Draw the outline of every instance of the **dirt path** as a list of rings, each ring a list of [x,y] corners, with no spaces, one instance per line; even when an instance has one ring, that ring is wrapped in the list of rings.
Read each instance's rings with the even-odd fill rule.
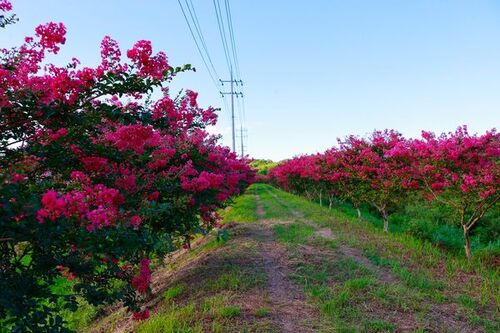
[[[286,262],[287,256],[286,250],[274,240],[271,221],[265,220],[265,212],[260,197],[256,194],[257,208],[257,213],[259,220],[258,229],[259,237],[262,242],[260,252],[263,258],[265,271],[267,276],[267,288],[272,306],[274,319],[279,325],[283,333],[306,332],[313,332],[313,330],[305,325],[304,318],[312,319],[315,315],[313,310],[306,302],[303,293],[288,278],[291,272]],[[280,223],[275,221],[272,223]]]

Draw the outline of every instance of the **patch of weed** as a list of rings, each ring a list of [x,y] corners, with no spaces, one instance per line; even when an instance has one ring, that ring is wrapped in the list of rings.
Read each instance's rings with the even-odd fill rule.
[[[165,302],[169,302],[181,294],[182,294],[185,289],[185,285],[183,284],[179,284],[175,286],[170,288],[166,291],[164,293],[163,297]]]
[[[224,307],[219,310],[219,315],[224,318],[233,318],[239,316],[241,312],[241,310],[239,307],[235,306],[226,306],[228,307]]]

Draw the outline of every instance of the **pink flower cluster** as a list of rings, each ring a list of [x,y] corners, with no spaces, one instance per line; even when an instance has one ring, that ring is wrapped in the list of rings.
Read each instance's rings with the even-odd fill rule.
[[[134,64],[138,67],[139,73],[140,75],[153,78],[159,80],[164,76],[164,74],[170,67],[168,64],[166,55],[162,52],[157,53],[156,55],[152,56],[152,46],[150,41],[142,40],[136,43],[133,48],[127,51],[127,57],[132,60]]]
[[[55,23],[51,22],[44,25],[39,25],[35,30],[36,36],[40,38],[39,42],[44,49],[55,54],[57,54],[60,49],[59,44],[64,44],[66,40],[65,36],[66,34],[66,27],[61,23]]]
[[[130,150],[138,154],[143,154],[146,148],[155,147],[159,146],[161,143],[161,137],[159,133],[154,130],[152,126],[146,126],[139,124],[135,124],[133,125],[129,125],[119,126],[115,131],[106,133],[104,138],[119,150],[122,151]]]
[[[37,132],[38,140],[42,145],[46,145],[58,140],[59,139],[68,135],[68,130],[65,128],[61,128],[56,131],[50,130],[52,129],[48,129],[45,131],[41,130]]]
[[[182,188],[187,191],[195,192],[199,192],[204,191],[208,189],[215,189],[219,187],[224,184],[225,180],[224,175],[211,173],[203,171],[196,177],[181,177],[182,184]]]
[[[150,260],[146,258],[141,260],[138,274],[132,278],[132,285],[138,292],[143,294],[147,292],[149,285],[151,281]]]
[[[137,312],[133,312],[132,317],[133,320],[139,321],[148,319],[150,316],[150,311],[147,309],[143,310],[145,311]]]
[[[47,219],[54,221],[61,217],[75,219],[78,225],[85,225],[88,232],[98,229],[111,226],[115,224],[120,216],[119,211],[120,205],[124,203],[124,198],[117,189],[109,188],[101,184],[93,186],[84,185],[82,191],[74,190],[66,194],[60,195],[56,192],[52,190],[47,191],[42,197],[41,203],[43,207],[37,211],[37,218],[40,223],[45,223]],[[73,178],[81,180],[84,177],[82,173],[72,173]]]
[[[0,0],[0,10],[5,12],[13,10],[12,9],[12,5],[9,0]]]
[[[115,71],[113,70],[121,71],[126,70],[126,66],[120,63],[121,59],[121,51],[117,42],[110,37],[109,36],[105,36],[101,43],[101,64],[100,68],[103,72],[106,71]]]
[[[57,265],[56,268],[60,273],[60,274],[68,280],[71,281],[76,279],[76,275],[75,274],[71,272],[69,268],[61,265]]]

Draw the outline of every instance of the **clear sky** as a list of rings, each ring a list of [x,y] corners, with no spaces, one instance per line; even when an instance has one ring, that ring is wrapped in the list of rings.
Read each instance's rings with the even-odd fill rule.
[[[472,132],[482,132],[500,124],[500,0],[472,0],[392,0],[322,0],[230,0],[241,74],[245,82],[246,122],[248,129],[248,151],[252,157],[278,160],[298,154],[321,151],[335,144],[336,138],[351,134],[365,135],[375,129],[394,128],[408,136],[418,136],[422,129],[438,132],[449,131],[462,124],[467,124]],[[96,65],[99,60],[99,42],[106,34],[116,38],[123,49],[129,49],[137,39],[150,39],[156,50],[165,50],[172,65],[192,63],[199,71],[178,76],[171,89],[190,88],[199,92],[201,105],[224,106],[202,63],[176,0],[150,1],[96,0],[13,0],[14,11],[20,19],[19,23],[0,33],[0,47],[17,46],[25,35],[31,35],[35,25],[50,21],[63,21],[68,29],[67,43],[60,54],[58,63],[64,63],[75,55],[85,65]],[[193,0],[212,60],[221,78],[229,77],[218,29],[212,0]],[[220,123],[216,130],[224,136],[223,143],[230,145],[230,117],[227,109],[220,112]]]

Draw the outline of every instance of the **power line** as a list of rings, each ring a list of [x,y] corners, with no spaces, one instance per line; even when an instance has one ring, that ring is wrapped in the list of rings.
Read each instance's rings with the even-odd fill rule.
[[[240,69],[237,49],[234,31],[231,9],[229,0],[225,0],[226,12],[227,17],[232,48],[234,61],[238,77],[239,77],[241,81],[241,74]],[[241,157],[244,157],[244,140],[248,138],[248,134],[242,135],[244,130],[246,134],[247,130],[242,127],[246,122],[246,115],[245,98],[240,98],[242,99],[238,99],[238,108],[240,116],[240,124],[241,138],[240,136],[241,144]],[[242,89],[243,92],[243,86]]]
[[[236,74],[236,78],[241,79],[241,75],[239,66],[239,62],[237,54],[237,50],[233,26],[232,17],[229,0],[224,0],[225,7],[227,23],[229,34],[229,39],[231,43],[231,47],[233,59],[233,62],[235,66]],[[239,98],[237,104],[238,112],[240,116],[240,127],[242,127],[242,123],[245,122],[244,105],[244,100],[242,97],[241,101]]]
[[[180,0],[178,0],[178,2],[184,17],[187,24],[192,37],[195,43],[196,47],[209,74],[213,83],[218,90],[219,86],[216,79],[214,77],[208,65],[204,55],[199,45],[192,28],[188,18]],[[215,72],[214,74],[218,77],[217,73]],[[209,55],[207,51],[207,55],[209,58]]]
[[[213,0],[214,7],[217,20],[217,24],[226,62],[230,75],[230,80],[221,80],[210,55],[196,11],[192,0],[184,0],[185,8],[181,0],[177,0],[189,29],[191,36],[202,59],[204,65],[214,85],[219,91],[222,97],[225,109],[229,109],[228,104],[224,96],[231,95],[231,107],[232,139],[232,148],[236,153],[235,104],[234,97],[237,97],[236,107],[240,125],[240,132],[243,133],[243,126],[245,122],[245,100],[238,97],[243,97],[241,75],[233,24],[229,0],[224,0],[225,20],[221,7],[221,0]],[[220,89],[225,83],[231,83],[231,92],[224,92]],[[243,135],[241,135],[241,152],[243,157],[244,151]],[[239,91],[235,91],[235,85],[240,87]]]
[[[221,39],[228,68],[229,72],[230,70],[231,72],[232,64],[229,51],[227,44],[226,34],[224,26],[224,22],[221,10],[220,9],[220,5],[219,0],[213,0],[213,2],[216,14],[219,32]]]
[[[232,18],[229,1],[225,0],[226,15],[228,23],[228,28],[230,37],[231,45],[235,67],[237,75],[237,77],[241,79],[241,77],[238,58],[236,50],[236,42],[235,42],[233,26],[232,22]]]
[[[243,126],[246,121],[245,107],[245,103],[244,99],[239,97],[243,97],[243,82],[241,79],[241,75],[238,57],[231,10],[229,0],[224,0],[225,18],[226,22],[224,22],[224,18],[221,7],[220,0],[213,0],[219,32],[231,78],[230,80],[220,82],[231,82],[231,93],[226,93],[231,95],[231,111],[232,131],[233,151],[236,151],[235,142],[235,130],[234,99],[235,95],[237,98],[236,106],[239,118],[240,131],[243,131]],[[233,83],[241,84],[240,90],[240,94],[233,94]],[[240,134],[241,144],[241,152],[243,157],[244,151],[244,144],[243,142],[244,136]],[[233,70],[237,71],[235,79]],[[222,96],[226,95],[221,92]]]
[[[185,2],[196,30],[197,32],[202,45],[210,64],[212,69],[215,74],[216,78],[219,79],[219,75],[218,75],[209,53],[206,45],[205,40],[196,12],[195,8],[192,2],[192,0],[186,1],[188,0],[185,0]]]

